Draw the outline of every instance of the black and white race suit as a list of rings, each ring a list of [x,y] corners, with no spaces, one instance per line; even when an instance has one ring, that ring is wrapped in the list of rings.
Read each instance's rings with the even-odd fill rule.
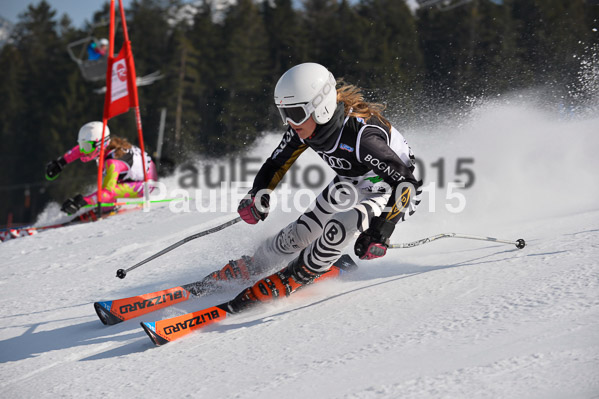
[[[404,221],[413,214],[420,201],[421,185],[414,176],[415,168],[415,158],[406,140],[394,127],[390,129],[376,117],[367,120],[357,117],[345,115],[343,105],[339,104],[333,117],[327,124],[318,125],[314,133],[309,139],[302,140],[290,126],[279,145],[265,162],[254,180],[253,192],[263,189],[274,189],[297,158],[310,146],[334,171],[337,175],[302,215],[260,246],[255,255],[255,266],[265,269],[271,267],[274,259],[281,259],[303,250],[304,264],[314,271],[324,272],[342,255],[342,250],[354,240],[359,233],[367,229],[372,218],[380,215],[395,223]]]

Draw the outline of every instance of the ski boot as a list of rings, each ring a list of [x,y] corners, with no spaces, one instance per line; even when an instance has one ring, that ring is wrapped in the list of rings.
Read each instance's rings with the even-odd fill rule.
[[[260,280],[252,286],[247,288],[243,291],[227,304],[231,313],[237,313],[243,311],[260,303],[268,302],[281,296],[288,296],[300,288],[311,283],[326,272],[322,273],[315,272],[309,269],[303,263],[303,253],[281,270]]]
[[[221,269],[211,273],[194,286],[189,288],[190,292],[195,295],[201,295],[218,290],[220,282],[233,281],[245,281],[249,282],[252,274],[253,258],[248,256],[242,256],[242,258],[235,260],[230,260],[228,264]]]

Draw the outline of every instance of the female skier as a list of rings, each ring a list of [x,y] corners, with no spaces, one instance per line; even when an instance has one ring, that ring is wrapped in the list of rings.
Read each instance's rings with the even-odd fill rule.
[[[354,252],[361,259],[374,259],[384,256],[396,224],[412,214],[418,204],[421,184],[414,176],[415,159],[405,139],[381,114],[383,105],[365,102],[359,88],[342,82],[337,90],[335,78],[324,66],[313,63],[304,63],[291,68],[279,80],[275,88],[274,99],[283,121],[288,127],[280,144],[262,166],[253,183],[253,187],[239,205],[238,212],[246,223],[255,224],[267,217],[269,210],[269,191],[274,189],[294,162],[309,146],[338,174],[306,212],[259,247],[253,258],[244,257],[211,274],[204,281],[243,279],[269,271],[273,263],[285,256],[294,256],[288,266],[245,289],[227,305],[233,314],[255,304],[290,294],[326,272],[341,257],[343,249],[355,239]]]
[[[108,126],[106,126],[104,146],[105,152],[104,175],[102,185],[102,195],[101,202],[106,203],[114,202],[115,198],[129,197],[133,198],[142,197],[144,188],[141,150],[123,138],[115,137],[111,138]],[[46,180],[55,180],[66,165],[78,159],[84,162],[98,160],[100,153],[100,144],[102,136],[102,122],[88,122],[80,128],[78,135],[78,144],[62,156],[48,163],[46,167]],[[66,200],[60,210],[69,214],[74,214],[84,205],[97,204],[97,191],[84,197],[80,194]],[[156,167],[146,152],[145,157],[148,180],[157,181]]]

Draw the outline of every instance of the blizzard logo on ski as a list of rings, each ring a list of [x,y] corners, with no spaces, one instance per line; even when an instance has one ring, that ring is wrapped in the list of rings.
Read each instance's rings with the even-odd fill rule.
[[[349,152],[353,152],[354,150],[354,148],[346,144],[341,143],[339,146],[340,149],[345,150]]]
[[[364,161],[370,163],[374,167],[381,171],[387,175],[393,180],[398,181],[405,180],[405,178],[400,172],[395,170],[384,162],[383,162],[369,154],[364,158]]]
[[[202,314],[183,321],[184,322],[179,322],[174,325],[167,326],[163,328],[164,334],[169,335],[186,329],[195,327],[208,322],[219,319],[221,316],[217,310],[213,310],[213,311]]]
[[[120,306],[119,310],[121,314],[132,312],[161,304],[168,302],[177,300],[185,297],[187,292],[183,290],[179,290],[173,293],[169,293],[129,304],[127,304]]]

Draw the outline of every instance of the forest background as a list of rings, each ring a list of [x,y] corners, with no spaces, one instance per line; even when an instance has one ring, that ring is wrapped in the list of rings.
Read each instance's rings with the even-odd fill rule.
[[[391,122],[398,127],[431,122],[448,112],[461,113],[479,100],[516,92],[534,91],[558,112],[577,109],[589,94],[580,84],[581,59],[596,59],[599,43],[599,5],[593,0],[447,0],[446,4],[464,3],[455,8],[420,7],[413,13],[402,0],[303,0],[299,8],[290,0],[253,1],[241,0],[225,9],[216,9],[214,1],[202,0],[187,5],[177,0],[137,0],[125,11],[138,77],[159,70],[165,78],[139,90],[146,151],[152,155],[156,151],[161,109],[166,109],[166,127],[160,167],[162,175],[197,157],[238,156],[263,133],[283,129],[272,98],[275,83],[283,72],[297,63],[311,61],[326,65],[334,75],[364,88],[368,99],[386,104]],[[84,80],[76,64],[67,56],[66,45],[87,36],[108,37],[108,1],[94,13],[85,29],[74,28],[67,15],[59,16],[46,1],[38,2],[21,15],[0,54],[0,224],[33,222],[49,200],[61,202],[95,181],[95,163],[65,169],[63,178],[50,183],[44,180],[45,164],[75,145],[78,130],[85,122],[101,119],[104,96],[93,92],[104,84]],[[110,120],[111,133],[137,143],[134,116],[130,113]],[[115,52],[121,48],[122,32],[118,29]]]

